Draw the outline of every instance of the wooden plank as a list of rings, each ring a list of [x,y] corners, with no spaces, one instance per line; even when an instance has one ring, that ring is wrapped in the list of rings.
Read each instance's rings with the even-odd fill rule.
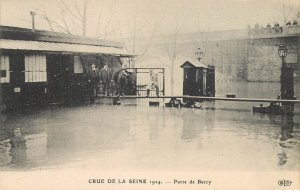
[[[229,101],[248,102],[269,102],[288,103],[300,103],[300,100],[292,100],[274,99],[265,99],[247,98],[233,98],[217,97],[213,97],[195,96],[158,96],[160,97],[154,96],[148,96],[150,97],[144,96],[101,96],[97,98],[116,98],[127,99],[131,99],[154,98],[189,98],[199,100],[210,100],[225,101]]]

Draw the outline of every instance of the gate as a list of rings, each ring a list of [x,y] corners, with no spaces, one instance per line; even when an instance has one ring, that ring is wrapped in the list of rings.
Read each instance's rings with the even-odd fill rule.
[[[156,96],[156,91],[155,84],[157,84],[158,90],[158,95],[160,96],[164,96],[165,94],[165,69],[163,68],[132,68],[127,70],[130,71],[128,72],[135,73],[136,95],[139,96],[146,96],[147,94],[147,89],[151,90],[149,96]]]

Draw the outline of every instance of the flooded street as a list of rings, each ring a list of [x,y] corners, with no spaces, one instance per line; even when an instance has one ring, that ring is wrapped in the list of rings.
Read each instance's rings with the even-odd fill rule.
[[[200,171],[245,171],[259,170],[272,171],[279,171],[283,170],[294,171],[299,170],[300,135],[299,124],[299,114],[291,117],[256,115],[248,111],[238,111],[166,108],[152,107],[96,105],[86,106],[46,109],[24,114],[13,114],[2,117],[0,132],[0,170],[30,170],[72,168],[85,169],[95,169],[103,171]]]

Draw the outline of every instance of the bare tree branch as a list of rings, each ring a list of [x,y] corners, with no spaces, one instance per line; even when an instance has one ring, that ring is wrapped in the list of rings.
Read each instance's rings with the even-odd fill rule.
[[[73,26],[75,26],[81,31],[82,31],[82,27],[81,23],[76,22],[74,19],[70,18],[68,19],[72,22]]]
[[[48,21],[54,24],[55,24],[56,27],[62,32],[70,34],[67,29],[62,26],[57,22],[55,21],[50,20]]]
[[[52,25],[52,22],[49,18],[45,10],[44,6],[42,6],[42,9],[36,8],[35,9],[39,12],[41,13],[36,15],[39,15],[44,19],[46,20],[52,32],[53,30],[54,32],[54,29]]]
[[[83,15],[80,11],[78,7],[77,1],[75,0],[75,8],[78,14],[82,19]]]
[[[66,10],[71,16],[75,18],[79,21],[82,22],[83,17],[82,19],[82,17],[75,14],[73,12],[65,2],[64,0],[60,0],[60,2],[62,5],[64,10]]]
[[[118,28],[115,28],[109,31],[104,34],[102,34],[96,37],[97,38],[99,39],[100,38],[104,39],[108,36],[114,33],[115,32],[120,30],[120,27],[116,27]]]
[[[113,2],[110,10],[110,16],[108,20],[104,29],[104,39],[105,39],[107,35],[107,31],[109,26],[111,23],[113,16]]]
[[[71,35],[71,33],[69,29],[69,27],[65,19],[65,17],[63,13],[62,18],[63,22],[65,26],[65,28],[67,32],[67,33]]]
[[[84,0],[83,10],[82,23],[82,35],[85,36],[86,36],[86,21],[87,17],[86,19],[87,13],[86,14],[87,8],[87,0]]]
[[[120,36],[123,42],[125,42],[124,35],[123,34],[121,25],[119,21],[118,20],[119,29],[120,27],[119,33],[120,31]],[[129,53],[130,49],[129,51],[128,47],[125,46],[125,48]]]
[[[143,56],[144,56],[149,49],[151,43],[156,32],[157,28],[157,24],[156,24],[154,29],[149,40],[148,41],[148,42],[142,54],[139,55],[136,60],[137,61]]]
[[[175,16],[175,25],[173,35],[173,40],[170,42],[171,48],[168,47],[168,44],[164,36],[162,34],[163,41],[164,39],[164,44],[167,51],[167,54],[170,60],[171,64],[170,68],[171,70],[171,95],[173,95],[174,91],[174,72],[175,62],[177,55],[178,36],[179,32],[185,21],[186,13],[184,13],[179,16],[177,13]],[[183,4],[185,5],[183,6],[188,6],[188,2],[187,2]],[[181,24],[179,18],[181,18]]]
[[[47,16],[44,16],[44,18],[47,22],[52,32],[53,30],[54,32],[53,26],[52,28],[52,24],[50,20]]]
[[[167,54],[170,60],[172,60],[172,58],[170,57],[172,57],[171,54],[170,50],[169,49],[168,44],[163,34],[161,34],[161,36],[164,42],[163,44],[164,44]]]
[[[102,16],[102,12],[101,11],[98,15],[97,25],[96,34],[95,32],[95,37],[99,36],[98,35],[99,30]]]

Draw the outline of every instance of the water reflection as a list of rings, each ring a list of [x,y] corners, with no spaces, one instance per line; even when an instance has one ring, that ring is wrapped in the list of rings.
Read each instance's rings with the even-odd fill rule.
[[[293,138],[293,134],[292,136],[294,124],[293,117],[294,117],[293,114],[286,114],[281,116],[281,132],[279,145],[282,147],[281,150],[281,151],[278,155],[279,161],[279,165],[283,165],[287,163],[288,162],[288,158],[286,153],[286,149],[294,148],[293,147],[293,143],[290,141],[289,140]]]
[[[197,125],[191,124],[192,120],[193,119],[191,119],[187,116],[183,116],[183,122],[182,133],[181,138],[184,140],[192,139],[196,137],[197,135],[197,130],[196,132]]]
[[[55,167],[65,167],[73,163],[78,163],[78,167],[91,168],[96,168],[100,170],[188,170],[249,170],[257,168],[268,170],[288,169],[293,170],[300,168],[298,163],[300,146],[299,123],[299,115],[276,116],[233,111],[193,109],[159,108],[99,105],[95,104],[94,106],[81,106],[69,108],[53,108],[30,113],[7,115],[6,121],[1,121],[0,132],[0,169],[31,169]]]
[[[27,158],[26,151],[26,141],[23,134],[21,133],[21,129],[19,128],[15,128],[13,131],[13,132],[10,139],[11,148],[10,150],[11,162],[10,164],[17,167],[24,166],[26,162]]]

